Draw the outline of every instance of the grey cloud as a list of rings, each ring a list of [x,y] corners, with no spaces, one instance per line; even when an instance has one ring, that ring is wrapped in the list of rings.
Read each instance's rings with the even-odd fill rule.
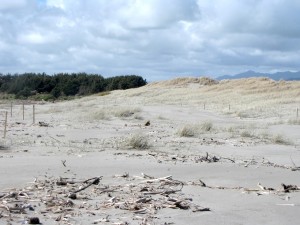
[[[300,29],[297,23],[299,20],[300,2],[295,0],[286,1],[282,0],[251,0],[247,1],[231,0],[163,0],[60,0],[3,0],[4,4],[0,8],[0,72],[22,72],[30,71],[54,73],[64,71],[69,72],[76,71],[97,72],[105,75],[132,74],[141,74],[149,80],[169,78],[173,75],[177,76],[232,73],[250,69],[275,70],[286,69],[299,70]]]
[[[9,10],[21,8],[25,6],[26,6],[27,3],[26,0],[2,0],[0,6],[0,10]]]

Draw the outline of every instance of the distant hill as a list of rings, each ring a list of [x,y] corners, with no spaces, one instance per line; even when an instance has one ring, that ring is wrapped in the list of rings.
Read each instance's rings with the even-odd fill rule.
[[[230,79],[251,78],[249,77],[268,77],[274,80],[300,80],[300,71],[296,72],[288,72],[290,71],[283,72],[279,72],[271,74],[265,73],[261,73],[249,70],[249,71],[244,72],[239,74],[233,75],[226,75],[218,77],[217,80]]]

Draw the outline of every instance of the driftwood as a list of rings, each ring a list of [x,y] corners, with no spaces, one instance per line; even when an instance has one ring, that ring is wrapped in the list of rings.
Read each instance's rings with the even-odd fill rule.
[[[269,161],[264,158],[262,160],[254,159],[241,160],[237,160],[233,158],[214,155],[208,153],[207,151],[205,155],[182,155],[178,154],[174,155],[170,155],[166,153],[149,152],[148,155],[155,158],[159,163],[166,162],[172,162],[179,163],[177,162],[186,163],[213,163],[224,162],[228,161],[232,163],[236,163],[242,166],[247,167],[255,165],[256,166],[262,166],[278,168],[284,169],[288,169],[294,171],[300,171],[300,167],[296,165],[295,164],[291,158],[291,160],[293,165],[282,165],[275,163]]]
[[[296,185],[285,185],[283,182],[281,185],[283,189],[284,193],[285,192],[300,191],[300,187]]]
[[[274,188],[262,186],[261,183],[258,183],[257,185],[258,189],[254,189],[243,187],[234,187],[216,186],[211,186],[204,183],[200,178],[198,182],[189,182],[190,184],[212,189],[222,189],[241,190],[248,193],[250,192],[254,192],[258,194],[258,195],[265,194],[271,194],[269,193],[278,194],[282,193],[295,192],[300,191],[300,187],[296,185],[287,185],[283,183],[281,184],[281,188],[276,189]]]
[[[164,161],[181,162],[183,163],[188,162],[200,163],[204,162],[209,163],[215,163],[226,160],[227,161],[229,161],[233,163],[236,163],[236,160],[231,158],[227,157],[218,156],[210,154],[207,151],[206,154],[204,156],[194,155],[169,155],[165,153],[161,153],[151,152],[147,154],[155,158],[160,162]]]
[[[39,121],[39,126],[44,127],[49,127],[50,125],[48,123],[41,121]]]
[[[142,173],[142,176],[130,176],[128,172],[123,174],[114,176],[118,184],[110,185],[100,183],[102,176],[94,177],[80,181],[68,178],[62,178],[56,179],[52,177],[43,180],[35,179],[30,186],[23,189],[13,189],[7,192],[2,191],[0,197],[0,220],[9,218],[13,220],[18,218],[17,215],[26,215],[27,218],[41,218],[66,223],[72,223],[71,218],[86,214],[90,216],[95,216],[94,220],[94,224],[102,223],[119,224],[124,224],[129,223],[116,218],[112,215],[107,215],[100,220],[98,216],[100,212],[106,209],[123,210],[130,212],[135,219],[140,220],[140,224],[154,224],[154,218],[157,218],[156,212],[164,208],[183,210],[188,210],[195,213],[200,212],[210,211],[210,208],[201,206],[193,202],[193,199],[185,196],[183,192],[183,187],[189,185],[196,185],[205,188],[224,190],[239,190],[245,193],[254,193],[258,195],[269,194],[281,195],[284,193],[300,191],[300,187],[296,185],[282,184],[280,188],[276,188],[266,187],[259,183],[256,188],[237,187],[215,186],[206,184],[202,179],[195,182],[184,182],[174,179],[171,175],[160,177],[156,177]],[[27,219],[27,223],[32,224],[37,223],[31,222]],[[46,224],[47,220],[38,222]]]
[[[102,179],[102,175],[101,177],[92,178],[85,181],[83,182],[85,183],[93,179],[93,181],[89,183],[85,186],[81,188],[80,189],[73,192],[73,193],[77,193],[82,191],[93,185],[97,185],[99,184],[101,179]]]
[[[105,185],[100,182],[102,176],[90,178],[82,181],[78,181],[68,178],[60,178],[58,179],[46,177],[46,179],[36,179],[27,187],[19,190],[17,189],[6,192],[1,192],[0,205],[0,223],[2,219],[18,220],[18,215],[26,215],[27,218],[32,218],[31,221],[27,219],[27,223],[36,225],[35,221],[45,224],[49,221],[38,221],[39,218],[51,220],[64,223],[72,223],[70,218],[86,214],[97,217],[100,212],[106,209],[125,210],[131,213],[135,218],[140,220],[140,224],[152,224],[157,211],[164,208],[168,208],[182,210],[189,210],[193,212],[211,211],[209,208],[200,206],[194,203],[191,198],[185,197],[182,191],[184,185],[188,185],[187,183],[173,179],[171,175],[157,178],[143,173],[142,176],[130,176],[128,172],[121,175],[113,176],[119,184],[115,185]],[[101,219],[95,217],[94,224],[105,222],[112,224],[130,224],[115,217],[108,215]]]

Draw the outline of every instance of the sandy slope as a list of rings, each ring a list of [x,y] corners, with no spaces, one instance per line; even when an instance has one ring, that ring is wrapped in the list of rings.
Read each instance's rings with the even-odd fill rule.
[[[9,117],[7,137],[1,141],[4,148],[0,151],[0,224],[19,224],[25,221],[28,217],[37,216],[43,224],[91,224],[96,221],[100,224],[168,224],[297,224],[300,204],[300,191],[283,192],[282,183],[287,184],[300,185],[299,171],[292,171],[300,165],[300,126],[294,110],[300,105],[300,82],[275,82],[264,79],[249,79],[216,84],[198,79],[178,79],[125,91],[117,91],[105,96],[93,96],[67,102],[36,104],[36,123],[32,125],[32,106],[27,105],[23,122],[21,105],[14,105],[13,118]],[[73,186],[61,187],[51,182],[63,177],[80,181],[103,175],[100,185],[93,185],[80,193],[80,199],[72,200],[74,204],[69,211],[65,211],[66,206],[58,205],[51,207],[45,203],[55,196],[62,201],[68,201],[67,195]],[[133,213],[137,209],[126,210],[123,202],[133,205],[132,201],[147,195],[141,190],[147,187],[160,188],[154,190],[178,190],[171,195],[151,194],[151,204],[141,206],[147,209],[144,213]],[[160,204],[169,198],[180,199],[190,205],[189,209],[172,209]],[[6,206],[12,207],[13,200],[19,204],[30,203],[35,211],[26,210],[22,213],[8,213]],[[172,175],[171,183],[145,183],[150,178],[142,177],[142,173],[158,178]],[[145,142],[148,148],[144,149],[132,149],[132,137]],[[14,199],[6,195],[16,188],[28,194],[28,198],[21,196]],[[210,211],[192,212],[195,206],[209,208]],[[108,207],[107,201],[114,197],[121,200],[113,203]],[[183,128],[194,134],[189,137],[183,136]],[[256,185],[258,184],[275,190],[263,190]],[[9,110],[9,104],[3,104],[2,111]],[[98,192],[106,188],[114,188],[114,191]],[[39,121],[45,122],[48,126],[39,126]],[[208,162],[214,155],[217,162]],[[180,185],[174,181],[184,182],[180,192]],[[150,121],[150,126],[145,126],[145,121]],[[64,190],[64,196],[56,190]],[[201,186],[200,179],[207,187]],[[52,184],[48,187],[46,181]],[[43,188],[37,189],[43,183]]]

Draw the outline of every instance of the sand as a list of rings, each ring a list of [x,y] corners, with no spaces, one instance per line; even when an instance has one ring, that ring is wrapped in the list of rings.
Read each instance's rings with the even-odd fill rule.
[[[109,96],[93,96],[67,102],[49,103],[36,103],[35,124],[32,118],[32,104],[25,105],[25,120],[22,119],[22,105],[14,103],[12,117],[8,115],[8,126],[6,138],[2,138],[2,148],[0,152],[0,224],[19,224],[28,222],[29,217],[38,217],[42,224],[297,224],[299,220],[300,198],[299,190],[285,192],[281,184],[300,186],[300,180],[300,126],[296,123],[288,123],[290,116],[285,117],[276,113],[259,117],[241,117],[236,113],[225,113],[217,107],[204,109],[202,104],[191,101],[186,102],[171,100],[157,101],[158,97],[148,97],[153,91],[150,86],[134,90],[112,92]],[[63,187],[54,183],[61,178],[76,181],[82,181],[96,177],[101,177],[100,183],[92,185],[78,194],[81,198],[72,200],[67,197],[73,186],[69,184]],[[66,202],[70,200],[74,204],[66,210],[66,206],[48,207],[46,203],[50,197],[56,197]],[[142,196],[150,196],[151,202],[142,206],[143,213],[139,213],[137,208],[129,208]],[[26,203],[32,206],[33,210],[26,209],[21,212],[9,212],[4,206],[21,205]],[[189,205],[188,209],[170,208],[170,198],[180,200]],[[146,142],[146,149],[134,149],[131,141],[133,137],[137,137]],[[176,190],[170,194],[146,194],[140,188],[155,187],[155,191]],[[143,174],[156,178],[172,176],[170,180],[147,182],[151,179]],[[183,127],[194,132],[190,137],[181,136]],[[27,196],[7,197],[12,192],[29,194]],[[9,103],[3,103],[2,118],[6,110],[10,112]],[[36,187],[47,182],[53,182],[50,186]],[[211,126],[207,131],[203,124]],[[150,126],[145,126],[146,121],[150,121]],[[89,182],[73,187],[85,186]],[[108,203],[113,198],[118,200]],[[57,190],[65,190],[58,194]],[[259,182],[264,188],[258,187]],[[214,157],[215,161],[208,161]],[[107,190],[102,193],[98,190]],[[205,183],[205,187],[199,180]]]

